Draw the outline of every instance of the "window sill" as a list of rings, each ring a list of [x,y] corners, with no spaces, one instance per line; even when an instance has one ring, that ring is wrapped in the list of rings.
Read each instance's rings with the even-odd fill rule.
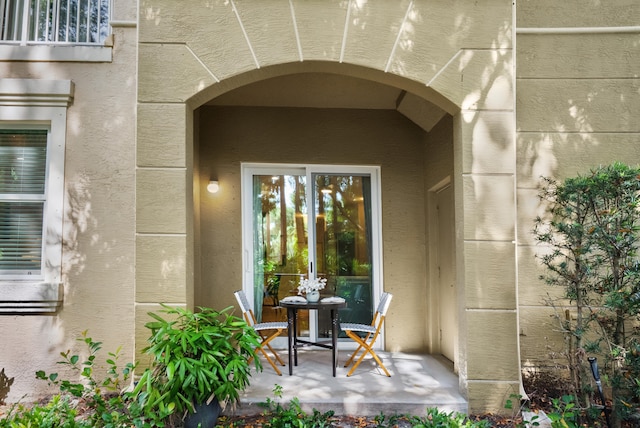
[[[112,46],[81,46],[37,45],[21,46],[6,44],[0,44],[0,61],[65,62],[112,62]]]
[[[7,283],[0,283],[0,311],[0,315],[26,315],[49,314],[55,313],[62,307],[64,292],[62,284],[42,283],[37,284],[26,282],[16,282]]]

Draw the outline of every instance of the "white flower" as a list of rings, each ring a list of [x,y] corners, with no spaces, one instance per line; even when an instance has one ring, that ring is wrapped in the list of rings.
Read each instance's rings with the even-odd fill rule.
[[[299,295],[305,294],[312,291],[318,291],[325,288],[327,280],[326,278],[318,278],[314,279],[302,279],[297,289]]]

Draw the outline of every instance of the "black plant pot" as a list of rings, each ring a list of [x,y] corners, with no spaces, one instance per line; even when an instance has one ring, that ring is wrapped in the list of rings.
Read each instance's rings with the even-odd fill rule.
[[[209,404],[204,403],[195,405],[195,412],[188,415],[184,421],[184,428],[214,428],[215,426],[221,410],[220,404],[215,397]]]

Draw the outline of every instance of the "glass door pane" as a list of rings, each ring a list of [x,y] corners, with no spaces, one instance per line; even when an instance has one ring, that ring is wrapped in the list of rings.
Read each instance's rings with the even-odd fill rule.
[[[327,278],[327,284],[320,297],[339,296],[346,298],[347,307],[340,310],[340,321],[346,322],[370,323],[381,288],[381,256],[379,184],[379,169],[375,167],[342,166],[246,164],[243,168],[243,199],[244,273],[243,288],[253,303],[255,315],[262,322],[286,320],[286,310],[279,305],[280,300],[287,296],[295,295],[302,278]],[[299,311],[298,334],[313,341],[330,338],[331,333],[330,314],[323,311]],[[279,347],[286,347],[286,334],[272,343]],[[345,341],[345,346],[350,346],[351,341]]]
[[[270,174],[266,175],[253,175],[253,279],[254,313],[261,322],[286,321],[286,310],[279,305],[279,300],[287,296],[297,295],[297,288],[301,278],[307,277],[308,268],[307,231],[306,177],[302,175],[285,175]],[[308,311],[301,311],[299,329],[301,336],[309,336],[309,322]]]
[[[314,202],[315,230],[315,276],[328,279],[327,286],[321,293],[321,297],[334,296],[345,297],[348,307],[340,310],[340,322],[370,323],[373,315],[373,290],[372,226],[371,181],[370,175],[328,174],[312,174]],[[330,316],[325,310],[318,313],[318,338],[330,337],[331,329]]]

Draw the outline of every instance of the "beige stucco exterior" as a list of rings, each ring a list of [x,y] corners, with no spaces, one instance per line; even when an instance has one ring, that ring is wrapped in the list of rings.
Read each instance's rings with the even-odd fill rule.
[[[122,346],[123,359],[146,361],[139,351],[145,346],[147,313],[164,304],[223,308],[234,303],[232,292],[242,287],[240,168],[242,162],[376,165],[381,168],[384,289],[395,294],[385,328],[386,350],[439,353],[437,292],[434,283],[433,191],[443,183],[453,183],[455,199],[455,276],[457,327],[455,365],[470,411],[501,411],[510,394],[519,393],[521,367],[545,365],[548,345],[560,346],[550,325],[530,230],[540,207],[535,194],[540,174],[563,178],[613,160],[640,163],[639,135],[640,85],[640,6],[629,0],[603,3],[489,0],[483,1],[307,1],[247,0],[195,2],[144,0],[136,10],[128,1],[114,0],[112,62],[1,61],[0,74],[11,78],[72,80],[76,87],[67,122],[63,267],[64,304],[52,315],[0,315],[0,333],[7,344],[0,353],[7,374],[16,378],[9,400],[45,392],[33,379],[34,370],[55,371],[59,352],[80,347],[75,340],[85,328],[110,351]],[[208,179],[217,177],[222,190],[214,195],[205,192]]]
[[[113,27],[115,43],[111,63],[28,61],[18,62],[5,58],[0,63],[0,76],[5,78],[71,81],[75,84],[73,100],[67,111],[64,200],[64,218],[61,235],[53,238],[62,241],[62,263],[60,275],[64,291],[62,307],[54,314],[38,315],[0,315],[0,334],[2,338],[0,356],[6,375],[15,379],[7,400],[16,401],[27,395],[26,399],[38,397],[46,391],[46,383],[35,379],[35,370],[59,371],[60,352],[81,349],[76,339],[87,329],[90,336],[104,343],[104,348],[113,351],[122,345],[122,357],[130,360],[133,354],[134,341],[131,333],[134,322],[135,227],[135,161],[136,43],[134,26]],[[136,12],[127,1],[115,1],[113,8],[114,20],[128,21],[135,20]],[[19,287],[32,287],[30,283],[18,282]],[[0,287],[5,287],[12,282],[0,280]],[[6,109],[14,108],[8,99]],[[2,300],[8,297],[2,288]]]
[[[535,252],[542,252],[531,239],[531,218],[540,213],[536,187],[540,175],[564,178],[587,172],[591,168],[617,161],[635,165],[640,164],[639,122],[635,119],[640,108],[639,75],[640,60],[637,25],[640,17],[640,5],[634,2],[620,1],[603,8],[573,1],[549,4],[546,13],[532,1],[520,3],[517,9],[517,26],[523,28],[517,36],[517,152],[518,242],[517,257],[521,358],[523,367],[552,365],[550,354],[563,350],[563,341],[553,323],[553,309],[544,305],[546,294],[558,295],[558,290],[549,288],[536,278],[542,272],[534,259]],[[558,26],[565,31],[554,30]]]
[[[438,308],[428,306],[427,295],[426,171],[439,163],[421,155],[429,129],[420,130],[406,120],[405,126],[386,122],[393,118],[368,112],[308,110],[294,104],[295,110],[240,110],[231,107],[214,112],[200,106],[233,89],[272,78],[303,73],[327,73],[365,80],[401,89],[423,101],[418,106],[433,104],[456,119],[446,138],[432,143],[458,150],[436,181],[450,176],[462,200],[457,221],[461,248],[468,242],[501,243],[514,241],[514,120],[512,33],[512,9],[509,2],[493,2],[468,10],[464,4],[391,2],[361,5],[357,4],[296,2],[289,6],[280,2],[256,4],[250,2],[216,3],[187,10],[177,4],[164,2],[152,19],[140,20],[138,113],[150,119],[149,125],[138,119],[138,150],[147,153],[157,148],[157,127],[199,112],[199,144],[169,132],[167,146],[183,148],[177,159],[158,159],[137,168],[137,242],[147,242],[153,234],[156,247],[137,262],[159,266],[166,260],[163,249],[173,247],[178,239],[186,245],[185,255],[192,247],[201,263],[200,277],[179,270],[185,281],[173,280],[174,291],[156,287],[149,293],[138,276],[137,311],[147,311],[165,299],[164,292],[173,297],[185,292],[184,304],[232,303],[232,291],[241,287],[240,202],[238,198],[240,162],[354,163],[382,165],[384,289],[397,295],[386,324],[387,349],[402,351],[427,351],[432,340],[425,313]],[[461,326],[468,322],[479,330],[470,334],[479,341],[466,344],[467,330],[459,334],[467,353],[463,359],[456,358],[463,390],[472,382],[492,382],[499,395],[518,388],[516,309],[513,291],[511,300],[500,301],[484,296],[484,307],[475,301],[460,307]],[[204,190],[208,177],[215,176],[234,193],[210,202]],[[186,227],[185,219],[195,218],[192,210],[200,210],[200,247],[195,246],[194,230]],[[196,205],[189,191],[183,192],[191,176],[203,203]],[[146,114],[147,110],[182,103],[186,109],[166,107],[161,115]],[[293,84],[282,78],[280,91],[296,93]],[[458,251],[458,267],[468,262],[463,251]],[[197,146],[199,163],[189,163]],[[138,323],[137,336],[142,338],[147,331]],[[513,277],[501,281],[514,290]],[[485,339],[505,346],[485,347]],[[421,116],[408,107],[407,117]],[[459,283],[459,295],[465,295],[464,282]],[[486,329],[493,324],[503,325],[503,329]],[[463,282],[465,272],[460,268],[457,276]],[[323,85],[320,77],[308,86]],[[462,19],[463,31],[454,27]],[[466,364],[472,354],[475,365]],[[507,192],[490,192],[497,187]],[[146,298],[156,292],[155,301]]]

